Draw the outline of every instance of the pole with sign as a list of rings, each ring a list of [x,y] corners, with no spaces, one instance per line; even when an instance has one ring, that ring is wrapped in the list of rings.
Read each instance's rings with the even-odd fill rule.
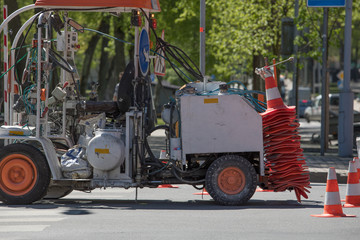
[[[346,0],[346,20],[345,27],[344,72],[344,78],[342,91],[340,93],[340,101],[338,133],[339,147],[339,156],[352,156],[353,134],[353,109],[352,94],[349,85],[350,81],[351,41],[351,26],[352,4],[352,0]],[[328,112],[329,108],[328,102],[329,100],[328,96],[327,75],[327,29],[328,7],[345,7],[345,0],[308,0],[307,5],[309,7],[323,7],[324,9],[323,57],[323,65],[322,98],[321,133],[321,155],[323,155],[328,141],[328,122],[329,116]]]
[[[165,76],[166,67],[165,62],[165,56],[164,52],[162,48],[159,48],[158,52],[155,57],[154,66],[154,74],[160,76]],[[164,40],[165,31],[163,29],[162,32],[161,39]]]
[[[354,101],[353,103],[354,96],[351,90],[350,85],[351,57],[351,42],[352,28],[351,30],[352,22],[352,0],[347,0],[346,3],[345,29],[344,48],[344,76],[343,87],[340,92],[339,121],[338,129],[339,135],[338,134],[339,147],[339,156],[344,157],[348,157],[352,156],[353,140],[353,124],[354,112],[353,107]]]

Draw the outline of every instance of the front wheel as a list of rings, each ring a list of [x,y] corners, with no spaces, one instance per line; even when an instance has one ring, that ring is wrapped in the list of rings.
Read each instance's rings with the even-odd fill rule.
[[[253,195],[256,189],[257,183],[257,175],[255,169],[248,160],[243,157],[234,155],[226,155],[219,158],[212,163],[207,171],[205,188],[216,202],[222,205],[241,205],[246,203]]]
[[[45,156],[36,148],[30,145],[22,143],[12,144],[6,146],[0,150],[0,200],[7,204],[29,204],[41,199],[46,194],[50,181],[51,175]]]

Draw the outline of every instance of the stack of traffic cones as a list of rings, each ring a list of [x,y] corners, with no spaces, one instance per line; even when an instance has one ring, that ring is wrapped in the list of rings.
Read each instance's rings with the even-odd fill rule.
[[[296,111],[295,107],[289,107],[284,104],[277,87],[277,84],[269,67],[264,67],[258,71],[265,81],[267,104],[267,111],[261,114],[263,121],[264,149],[265,159],[265,163],[269,176],[269,188],[277,191],[294,190],[298,201],[301,202],[301,196],[308,198],[306,193],[310,187],[309,175],[300,144],[300,137],[298,131],[299,124],[296,118]]]
[[[344,207],[360,207],[360,188],[359,177],[356,164],[358,163],[355,161],[350,161],[349,164],[348,176],[347,183],[346,195]]]
[[[340,195],[339,190],[336,174],[335,168],[331,167],[328,172],[326,191],[325,197],[324,210],[323,214],[316,215],[312,215],[310,216],[317,217],[355,217],[355,215],[347,215],[343,213],[340,199]]]

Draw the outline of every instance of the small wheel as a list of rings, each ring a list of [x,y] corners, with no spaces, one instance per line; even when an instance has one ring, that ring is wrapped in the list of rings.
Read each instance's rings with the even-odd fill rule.
[[[206,175],[206,189],[212,198],[218,203],[222,205],[241,205],[246,203],[253,195],[256,189],[257,183],[257,175],[255,169],[248,160],[240,156],[232,155],[226,155],[219,158],[212,163],[208,169]]]
[[[69,186],[49,186],[48,190],[44,198],[45,199],[59,199],[64,197],[70,194],[73,190],[73,188]]]
[[[304,117],[307,123],[310,123],[310,116],[307,114],[305,114]]]
[[[51,175],[45,156],[36,148],[30,145],[22,143],[18,143],[16,144],[11,144],[6,146],[0,150],[0,200],[7,204],[29,204],[41,199],[46,194],[49,184]]]

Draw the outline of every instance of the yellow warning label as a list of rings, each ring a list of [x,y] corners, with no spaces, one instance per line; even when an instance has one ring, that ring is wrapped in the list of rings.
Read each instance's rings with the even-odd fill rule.
[[[214,103],[218,103],[218,98],[208,98],[204,99],[204,104]]]
[[[109,149],[103,149],[95,148],[95,153],[98,154],[109,154],[109,152],[110,154]]]
[[[24,131],[9,131],[9,135],[18,135],[16,136],[22,135],[20,136],[24,135]]]

